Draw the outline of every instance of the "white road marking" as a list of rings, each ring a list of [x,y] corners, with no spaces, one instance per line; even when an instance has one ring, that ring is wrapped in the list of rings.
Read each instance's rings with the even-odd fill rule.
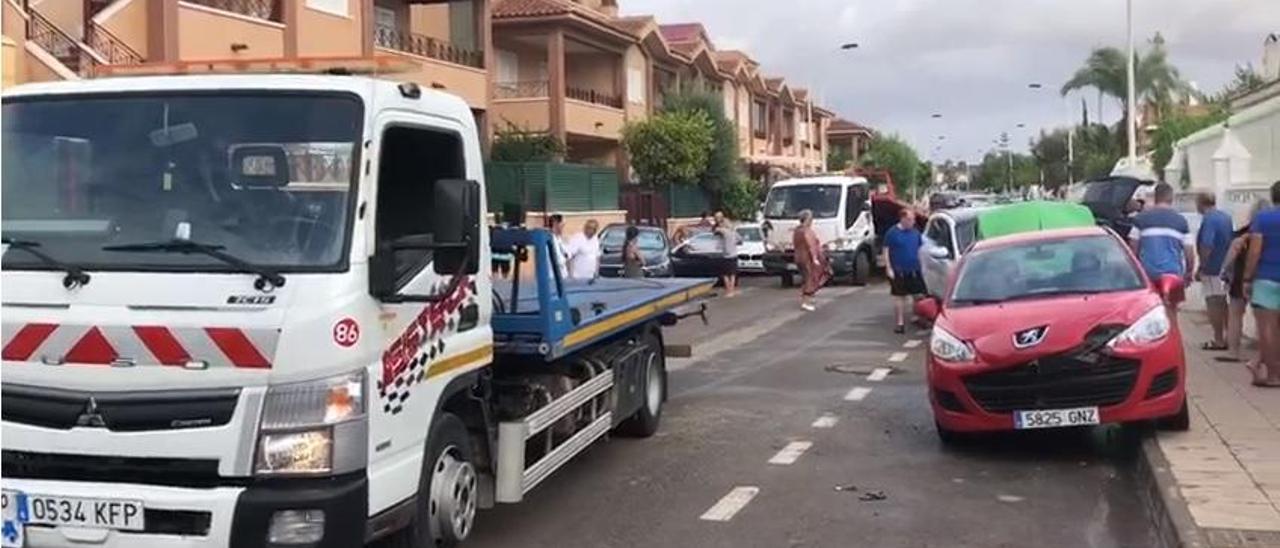
[[[893,371],[889,368],[876,368],[867,376],[867,380],[873,382],[878,382],[883,380]]]
[[[909,349],[918,347],[922,342],[921,340],[917,339],[912,339],[904,342],[903,347]]]
[[[829,414],[825,414],[814,421],[810,426],[814,428],[822,428],[826,429],[834,427],[838,421],[837,417]]]
[[[844,398],[847,401],[862,401],[865,397],[871,393],[872,389],[867,387],[855,387],[847,393]]]
[[[754,486],[737,486],[699,517],[702,520],[726,522],[730,520],[759,493],[759,488]]]
[[[1009,503],[1016,503],[1025,500],[1024,497],[1013,495],[1001,494],[996,497],[999,501]]]
[[[794,463],[812,446],[812,442],[806,441],[793,441],[783,448],[768,461],[769,464],[780,465],[789,465]]]
[[[894,362],[902,362],[908,357],[908,353],[904,352],[896,352],[891,354],[887,361]]]

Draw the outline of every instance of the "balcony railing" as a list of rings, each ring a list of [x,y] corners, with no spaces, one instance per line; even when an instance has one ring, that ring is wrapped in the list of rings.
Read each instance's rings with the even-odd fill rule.
[[[499,82],[494,84],[494,93],[495,99],[533,98],[549,96],[549,82],[545,80],[535,80],[533,81]]]
[[[192,3],[211,8],[274,22],[283,22],[283,0],[183,0]]]
[[[476,68],[484,68],[484,57],[483,52],[463,48],[442,40],[427,36],[386,27],[376,27],[374,33],[375,45],[460,65],[468,66]]]
[[[621,96],[606,93],[590,89],[585,89],[566,86],[566,97],[572,99],[615,108],[619,109],[623,108],[623,100]]]
[[[67,68],[78,75],[86,76],[92,73],[95,60],[78,41],[60,29],[36,10],[28,10],[29,17],[26,30],[27,39],[33,42],[54,57]]]
[[[95,22],[91,22],[86,29],[85,42],[109,64],[139,64],[145,61],[144,57],[105,28]]]

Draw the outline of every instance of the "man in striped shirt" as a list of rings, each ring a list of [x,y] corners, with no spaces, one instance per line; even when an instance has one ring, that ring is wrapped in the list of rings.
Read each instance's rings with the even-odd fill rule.
[[[1175,275],[1184,280],[1184,285],[1189,282],[1191,273],[1195,272],[1194,240],[1185,217],[1173,208],[1173,187],[1167,183],[1158,183],[1154,189],[1153,206],[1135,216],[1130,234],[1134,248],[1147,275],[1156,283],[1164,275]]]

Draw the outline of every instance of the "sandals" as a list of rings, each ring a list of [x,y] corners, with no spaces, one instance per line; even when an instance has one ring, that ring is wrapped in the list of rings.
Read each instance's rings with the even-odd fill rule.
[[[1223,342],[1222,344],[1210,341],[1211,342],[1206,342],[1201,345],[1201,350],[1208,351],[1222,351],[1229,350],[1229,346]]]

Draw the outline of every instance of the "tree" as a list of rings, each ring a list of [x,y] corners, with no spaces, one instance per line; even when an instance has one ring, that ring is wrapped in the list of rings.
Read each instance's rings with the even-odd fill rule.
[[[664,96],[662,113],[703,113],[712,123],[713,144],[708,157],[704,171],[697,178],[700,185],[714,196],[719,196],[726,187],[736,184],[741,177],[738,161],[738,140],[735,125],[725,116],[723,99],[716,95],[693,88],[686,88]]]
[[[720,195],[720,207],[729,217],[739,220],[746,220],[753,219],[760,205],[763,186],[759,183],[746,177],[740,177],[725,187]]]
[[[683,112],[661,113],[644,120],[627,124],[623,130],[623,143],[631,159],[632,166],[642,183],[657,186],[672,184],[696,184],[706,169],[714,142],[714,124],[704,112],[687,111]]]
[[[829,147],[829,151],[826,160],[826,166],[828,171],[837,172],[846,170],[852,166],[853,162],[853,157],[849,149],[842,147]]]
[[[867,151],[863,156],[862,163],[865,167],[884,169],[890,173],[899,192],[908,192],[920,187],[923,177],[927,177],[927,173],[922,173],[920,160],[915,150],[897,135],[876,135],[869,144]]]
[[[563,157],[566,151],[566,146],[550,133],[532,131],[521,128],[512,123],[508,122],[507,129],[496,131],[494,140],[490,152],[490,160],[501,162],[547,162]]]
[[[1148,101],[1155,105],[1157,117],[1165,113],[1176,95],[1189,90],[1189,85],[1184,82],[1178,70],[1169,63],[1163,37],[1158,33],[1149,41],[1150,47],[1144,52],[1135,52],[1135,97],[1139,102]],[[1101,47],[1093,49],[1083,65],[1060,89],[1060,93],[1064,96],[1073,91],[1088,88],[1096,89],[1102,94],[1116,99],[1122,107],[1121,133],[1125,134],[1128,113],[1126,56],[1120,49],[1112,47]]]

